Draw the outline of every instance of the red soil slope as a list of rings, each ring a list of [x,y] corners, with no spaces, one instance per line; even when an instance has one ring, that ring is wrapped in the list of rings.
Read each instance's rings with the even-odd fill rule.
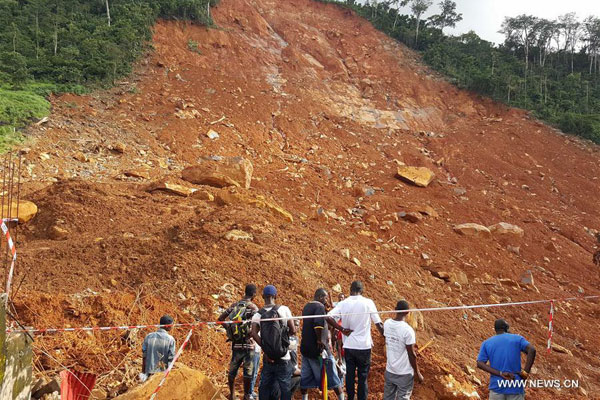
[[[41,327],[127,324],[154,321],[167,310],[181,321],[214,319],[217,312],[239,294],[247,281],[278,284],[281,301],[298,313],[317,287],[341,285],[346,293],[352,279],[362,279],[381,310],[391,308],[401,297],[420,307],[531,300],[600,293],[598,268],[590,262],[595,247],[594,230],[600,229],[600,148],[564,135],[520,112],[452,87],[420,64],[414,53],[375,30],[369,23],[341,8],[307,0],[224,0],[214,10],[217,30],[164,21],[155,27],[154,49],[128,80],[109,92],[55,98],[50,123],[32,129],[26,161],[26,197],[39,205],[40,213],[22,229],[18,243],[21,259],[17,276],[16,312],[25,323]],[[451,378],[486,395],[486,374],[472,372],[480,342],[492,334],[494,318],[504,317],[539,349],[534,378],[579,380],[582,390],[530,389],[532,399],[594,397],[600,386],[598,301],[557,303],[555,341],[570,352],[545,354],[547,305],[425,313],[417,335],[421,346],[435,336],[434,344],[422,353],[426,383],[416,387],[415,399],[454,398],[446,382]],[[251,194],[268,196],[294,215],[292,224],[249,205],[229,205],[144,191],[151,180],[168,175],[176,182],[181,169],[205,155],[244,156],[255,164]],[[100,373],[99,385],[116,394],[134,383],[143,332],[51,335],[38,339],[37,369],[49,376],[60,363]],[[223,385],[228,353],[223,333],[202,328],[181,361],[205,371],[216,383]],[[452,226],[470,221],[488,226],[502,221],[521,226],[526,234],[511,247],[496,239],[458,236]],[[397,162],[432,168],[438,178],[427,188],[412,187],[394,178]],[[382,339],[377,339],[370,383],[373,396],[381,397],[385,364]],[[420,210],[430,205],[440,216],[427,216],[415,225],[392,217],[396,212]],[[447,283],[420,266],[423,252],[431,257],[432,267],[458,278]],[[229,229],[241,229],[255,236],[252,242],[230,242],[221,238]],[[532,272],[536,286],[514,285],[528,269]],[[312,219],[318,207],[330,212],[328,221]],[[339,253],[345,247],[360,261],[360,267]],[[124,177],[123,172],[141,169],[146,178]],[[218,140],[206,137],[210,128],[219,134]],[[57,226],[68,231],[61,236],[53,229]],[[223,190],[204,187],[215,195]],[[187,332],[177,329],[179,341]]]

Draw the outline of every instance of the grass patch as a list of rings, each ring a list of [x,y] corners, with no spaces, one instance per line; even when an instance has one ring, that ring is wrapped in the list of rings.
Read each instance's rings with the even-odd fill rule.
[[[0,154],[9,150],[16,144],[22,142],[22,136],[20,132],[28,123],[41,119],[49,114],[50,110],[50,104],[44,97],[29,90],[14,90],[0,89]]]

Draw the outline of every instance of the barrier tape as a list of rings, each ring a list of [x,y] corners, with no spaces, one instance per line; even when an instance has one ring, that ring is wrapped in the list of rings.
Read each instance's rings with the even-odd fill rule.
[[[225,325],[234,323],[238,323],[241,321],[200,321],[191,323],[157,324],[132,325],[101,327],[52,328],[38,329],[34,328],[26,329],[7,329],[6,333],[24,333],[26,332],[36,334],[68,332],[93,331],[110,331],[169,327],[174,328],[180,327],[195,328],[202,326],[206,326]],[[483,308],[489,308],[515,306],[538,304],[553,303],[559,301],[569,301],[599,299],[600,295],[592,295],[588,296],[582,296],[559,299],[537,300],[517,302],[499,303],[471,305],[454,306],[421,308],[417,308],[406,310],[406,312],[419,312],[440,311],[463,310]],[[341,317],[361,315],[384,314],[396,314],[396,310],[355,313],[353,313],[300,316],[293,316],[290,318],[278,318],[262,319],[262,321],[274,321],[291,319],[298,320],[332,317]]]
[[[150,400],[154,400],[157,394],[162,387],[170,373],[175,363],[178,359],[187,345],[193,333],[194,329],[193,327],[189,332],[182,345],[179,349],[172,361],[169,365],[157,387],[150,397]]]
[[[10,235],[9,229],[5,222],[15,221],[15,219],[2,219],[0,226],[3,233],[6,238],[8,247],[11,253],[12,257],[9,271],[7,279],[6,290],[7,297],[6,295],[5,307],[8,307],[8,301],[10,294],[10,290],[12,282],[17,255],[16,248],[14,243]]]
[[[552,300],[551,299],[550,304],[549,317],[548,332],[547,353],[550,353],[552,348],[552,339],[554,327],[553,321],[554,313],[554,301]]]

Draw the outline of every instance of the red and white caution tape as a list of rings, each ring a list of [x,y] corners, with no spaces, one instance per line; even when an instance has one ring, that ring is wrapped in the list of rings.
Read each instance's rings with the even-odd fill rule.
[[[547,352],[550,353],[552,348],[552,339],[554,327],[553,321],[554,313],[554,302],[552,299],[550,302],[549,318],[548,331]]]
[[[169,365],[157,387],[150,397],[150,400],[154,400],[157,394],[162,387],[171,371],[175,363],[178,359],[187,345],[193,333],[194,329],[193,327],[189,332],[182,345]]]
[[[2,219],[0,226],[3,233],[6,238],[8,247],[12,255],[11,262],[7,279],[6,290],[6,297],[5,306],[9,305],[8,304],[8,300],[10,295],[10,290],[12,282],[17,255],[16,248],[14,243],[10,235],[9,227],[6,224],[7,221],[15,221],[12,219]]]
[[[210,326],[237,323],[237,321],[203,321],[199,322],[170,324],[166,325],[155,324],[133,325],[102,327],[85,327],[63,328],[51,328],[39,329],[35,328],[27,329],[7,329],[6,333],[22,333],[27,332],[35,334],[67,332],[94,331],[108,331],[173,327],[174,328],[180,327],[195,328],[204,325]],[[600,295],[592,295],[588,296],[571,297],[567,298],[550,300],[539,300],[516,302],[485,304],[455,306],[424,308],[417,308],[406,310],[406,312],[418,312],[464,310],[472,309],[517,306],[536,304],[553,303],[559,301],[570,301],[600,299]],[[323,318],[328,316],[335,317],[342,317],[358,315],[377,314],[396,314],[397,310],[389,310],[387,311],[382,311],[362,313],[354,313],[300,316],[294,316],[290,319],[301,320],[319,318]],[[261,321],[272,321],[288,319],[289,318],[269,318]]]

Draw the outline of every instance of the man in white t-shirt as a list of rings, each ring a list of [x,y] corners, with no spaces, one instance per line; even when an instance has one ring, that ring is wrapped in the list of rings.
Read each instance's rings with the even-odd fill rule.
[[[384,400],[409,400],[413,390],[415,376],[421,384],[423,381],[423,377],[420,372],[417,364],[415,347],[416,341],[415,333],[412,327],[404,321],[410,307],[407,301],[402,300],[397,303],[396,310],[398,311],[393,319],[386,320],[384,324],[384,335],[386,340],[387,358],[387,362],[385,375]]]
[[[289,349],[290,342],[289,336],[295,334],[295,327],[289,307],[276,304],[277,290],[273,285],[267,285],[262,292],[265,306],[252,316],[251,336],[262,349],[263,353],[263,365],[259,387],[259,399],[269,399],[273,385],[279,384],[281,400],[291,400],[291,381],[294,370],[292,364]],[[270,321],[262,321],[263,319],[268,320],[274,318],[282,318],[282,320]]]
[[[339,303],[329,312],[328,316],[341,318],[341,326],[350,334],[345,337],[343,345],[346,364],[346,380],[347,400],[354,400],[356,392],[355,385],[355,378],[357,378],[358,384],[357,396],[359,400],[366,400],[368,395],[368,387],[367,380],[370,368],[371,358],[371,350],[373,343],[371,332],[371,323],[375,324],[379,331],[383,336],[383,325],[373,301],[362,296],[364,289],[362,281],[354,281],[351,285],[349,297]]]

